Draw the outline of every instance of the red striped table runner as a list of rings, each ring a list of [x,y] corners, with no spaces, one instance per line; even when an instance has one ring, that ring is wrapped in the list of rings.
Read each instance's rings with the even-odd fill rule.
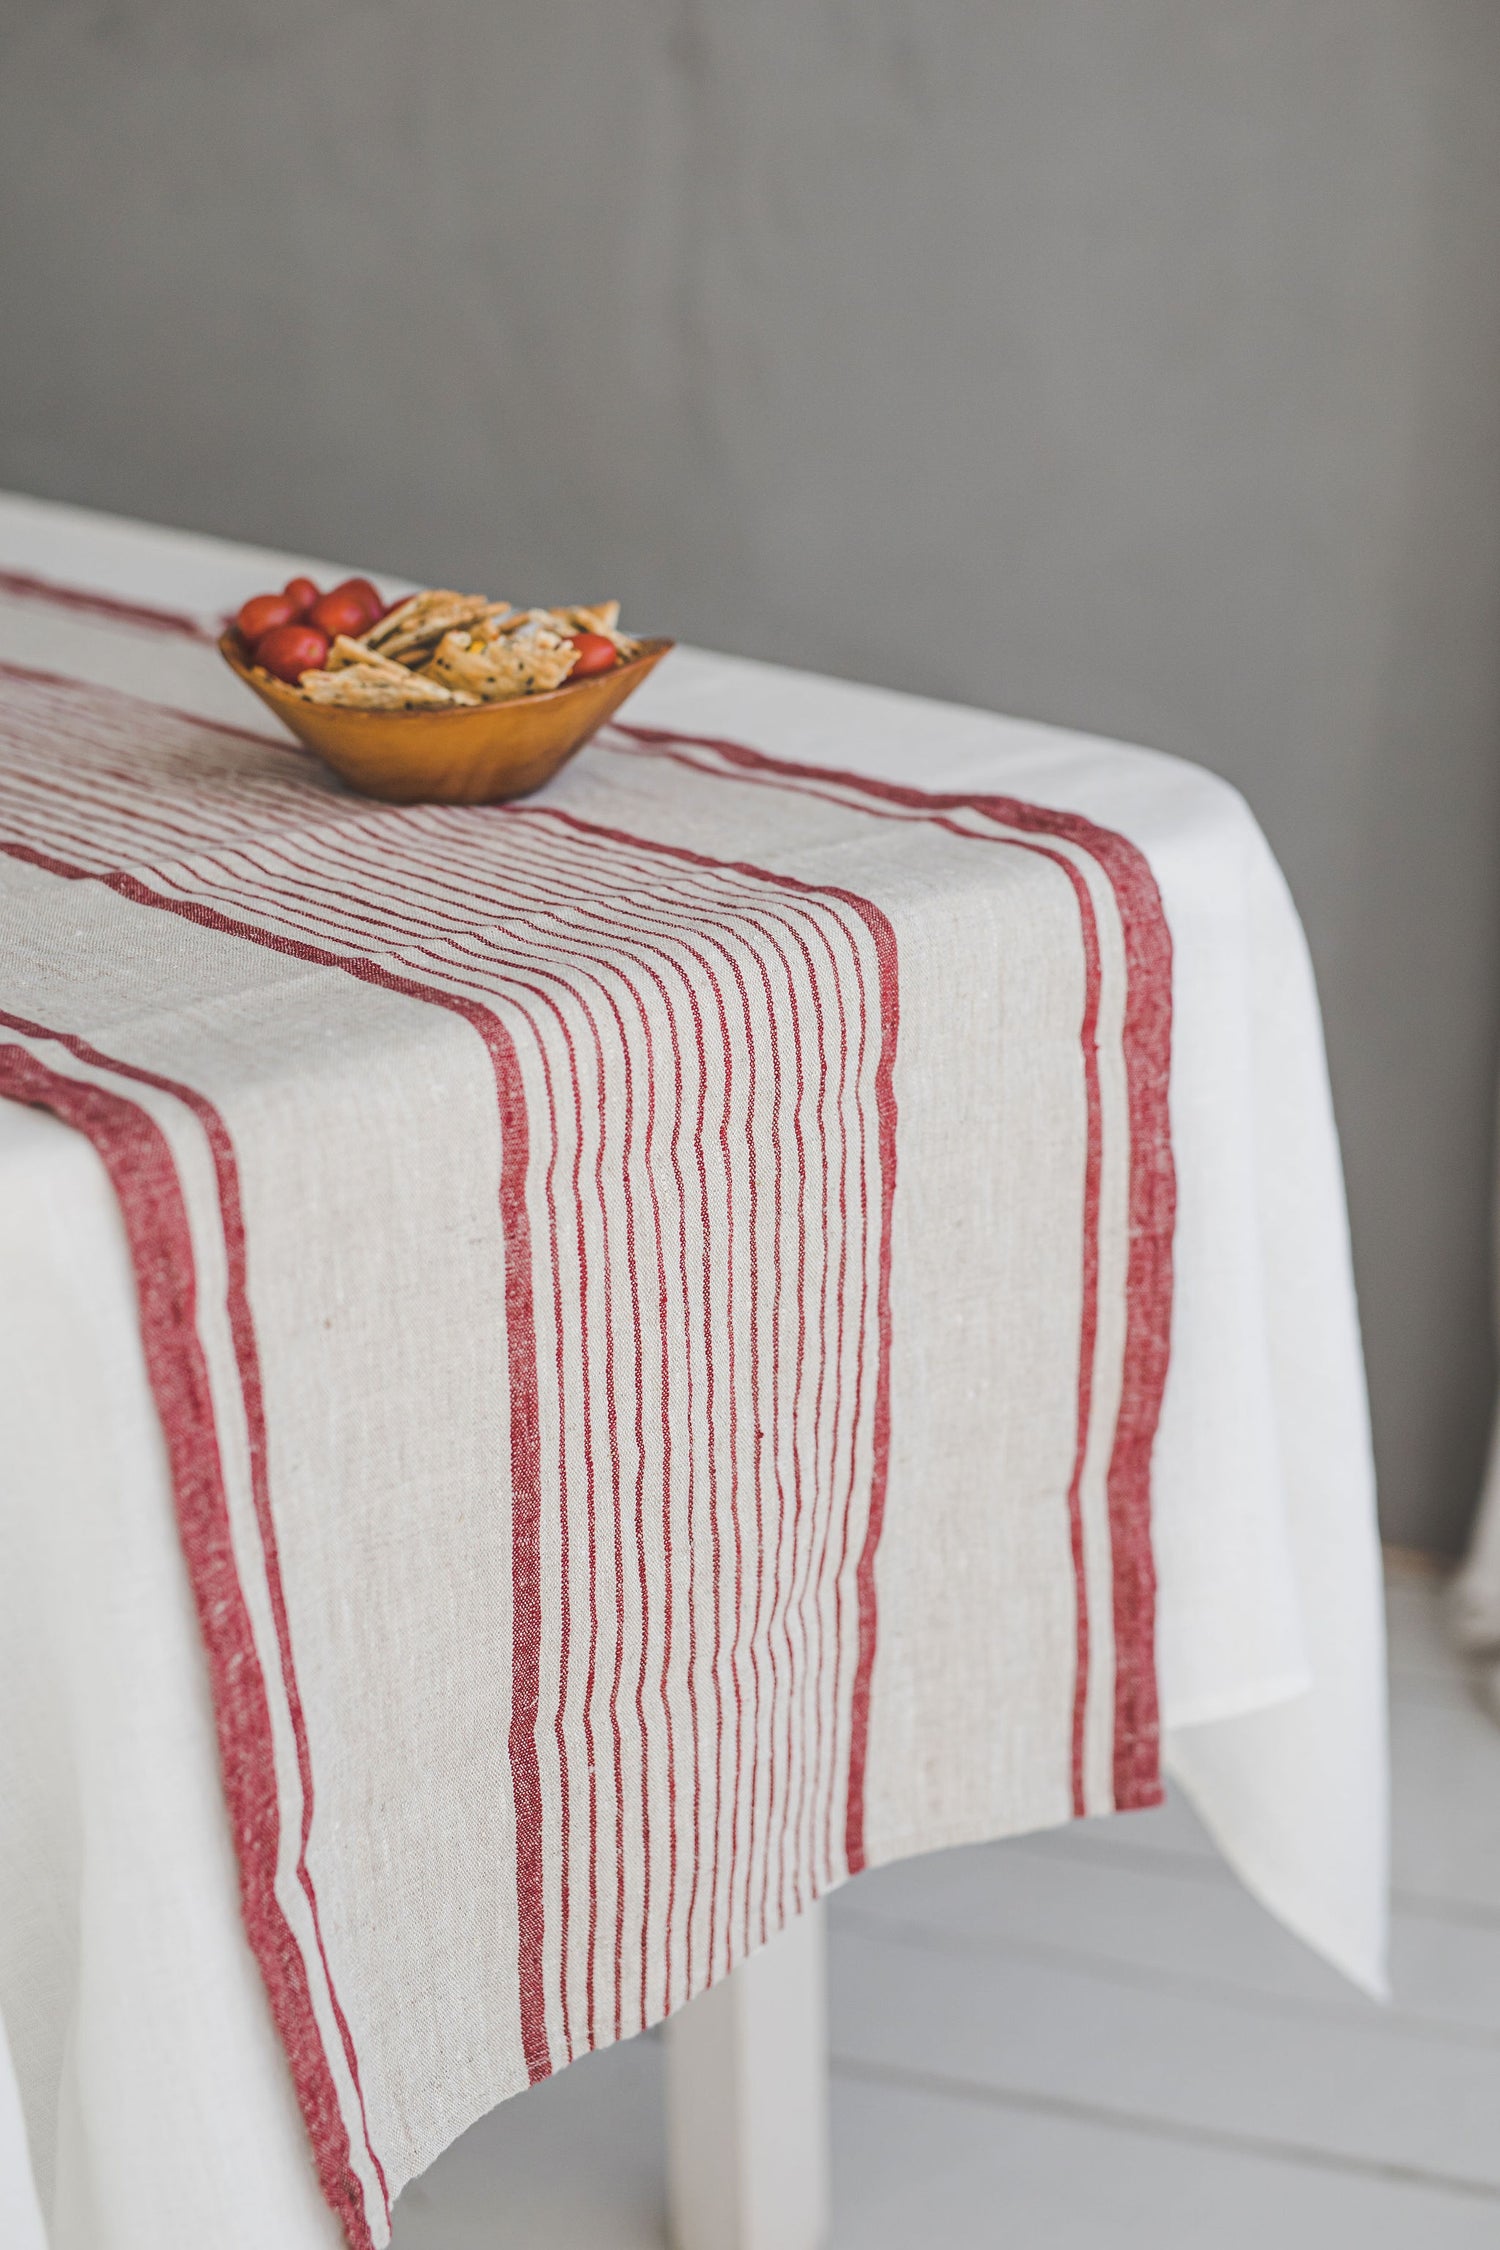
[[[114,1184],[137,1275],[142,1333],[208,1663],[246,1917],[328,2196],[354,2245],[384,2242],[397,2189],[496,2100],[679,2007],[833,1883],[898,1854],[1155,1801],[1159,1792],[1148,1480],[1169,1341],[1173,1175],[1168,1115],[1171,946],[1151,872],[1132,844],[1078,817],[995,797],[927,796],[709,741],[617,728],[530,803],[486,809],[381,808],[344,794],[293,750],[84,683],[7,667],[0,678],[0,1093],[47,1107],[93,1140]]]

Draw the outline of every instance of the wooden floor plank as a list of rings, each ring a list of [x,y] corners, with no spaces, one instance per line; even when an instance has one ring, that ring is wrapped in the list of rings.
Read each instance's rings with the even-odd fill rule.
[[[1413,2032],[1403,2037],[1348,2020],[1270,2012],[1145,1980],[1131,1986],[1058,1962],[996,1956],[919,1931],[892,1935],[837,1929],[831,1946],[833,2049],[841,2058],[1055,2100],[1070,2099],[1126,2117],[1274,2145],[1500,2190],[1500,2051]]]
[[[1159,2139],[1091,2118],[1044,2114],[902,2085],[874,2085],[835,2074],[835,2250],[1268,2250],[1493,2250],[1500,2213],[1495,2204],[1401,2182],[1351,2175],[1180,2140]]]
[[[1388,2010],[1371,2001],[1283,1929],[1229,1876],[1205,1882],[1201,1871],[1158,1857],[1118,1863],[1001,1845],[947,1853],[877,1871],[835,1898],[832,1911],[837,1926],[920,1925],[981,1946],[1071,1961],[1080,1968],[1116,1981],[1156,1981],[1260,2008],[1307,2010],[1367,2026],[1375,2037],[1414,2023],[1465,2040],[1500,2041],[1500,1928],[1475,1927],[1417,1913],[1397,1913],[1391,1953],[1396,2006]]]

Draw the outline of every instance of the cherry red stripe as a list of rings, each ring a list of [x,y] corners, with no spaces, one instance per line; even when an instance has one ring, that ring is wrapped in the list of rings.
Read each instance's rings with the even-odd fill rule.
[[[139,630],[213,644],[215,633],[197,617],[142,604],[101,592],[73,588],[29,574],[0,569],[0,597],[35,602],[110,622],[132,625]]]

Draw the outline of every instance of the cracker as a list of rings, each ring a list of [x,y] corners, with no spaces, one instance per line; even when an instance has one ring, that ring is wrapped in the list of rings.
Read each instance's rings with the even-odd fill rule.
[[[424,647],[435,646],[445,632],[493,615],[504,614],[509,604],[491,602],[483,597],[459,595],[446,590],[438,590],[416,597],[407,608],[380,622],[364,636],[365,645],[379,653],[399,660]]]
[[[563,684],[577,661],[577,651],[556,633],[542,627],[532,626],[502,637],[481,637],[458,629],[446,635],[433,656],[427,676],[487,701],[504,700],[527,694],[547,692]]]
[[[377,672],[397,682],[407,680],[411,675],[407,668],[382,654],[370,650],[359,641],[348,636],[338,635],[332,644],[322,669],[330,673],[354,667]]]
[[[333,671],[310,671],[301,675],[301,692],[314,702],[357,708],[395,709],[475,704],[476,696],[393,666],[387,667],[355,663]]]

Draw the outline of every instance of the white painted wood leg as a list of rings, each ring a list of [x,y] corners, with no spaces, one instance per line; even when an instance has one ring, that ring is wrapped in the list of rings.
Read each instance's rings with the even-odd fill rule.
[[[673,2250],[825,2250],[830,2220],[827,2030],[824,1911],[820,1902],[717,1985],[666,2024],[669,2218]]]

